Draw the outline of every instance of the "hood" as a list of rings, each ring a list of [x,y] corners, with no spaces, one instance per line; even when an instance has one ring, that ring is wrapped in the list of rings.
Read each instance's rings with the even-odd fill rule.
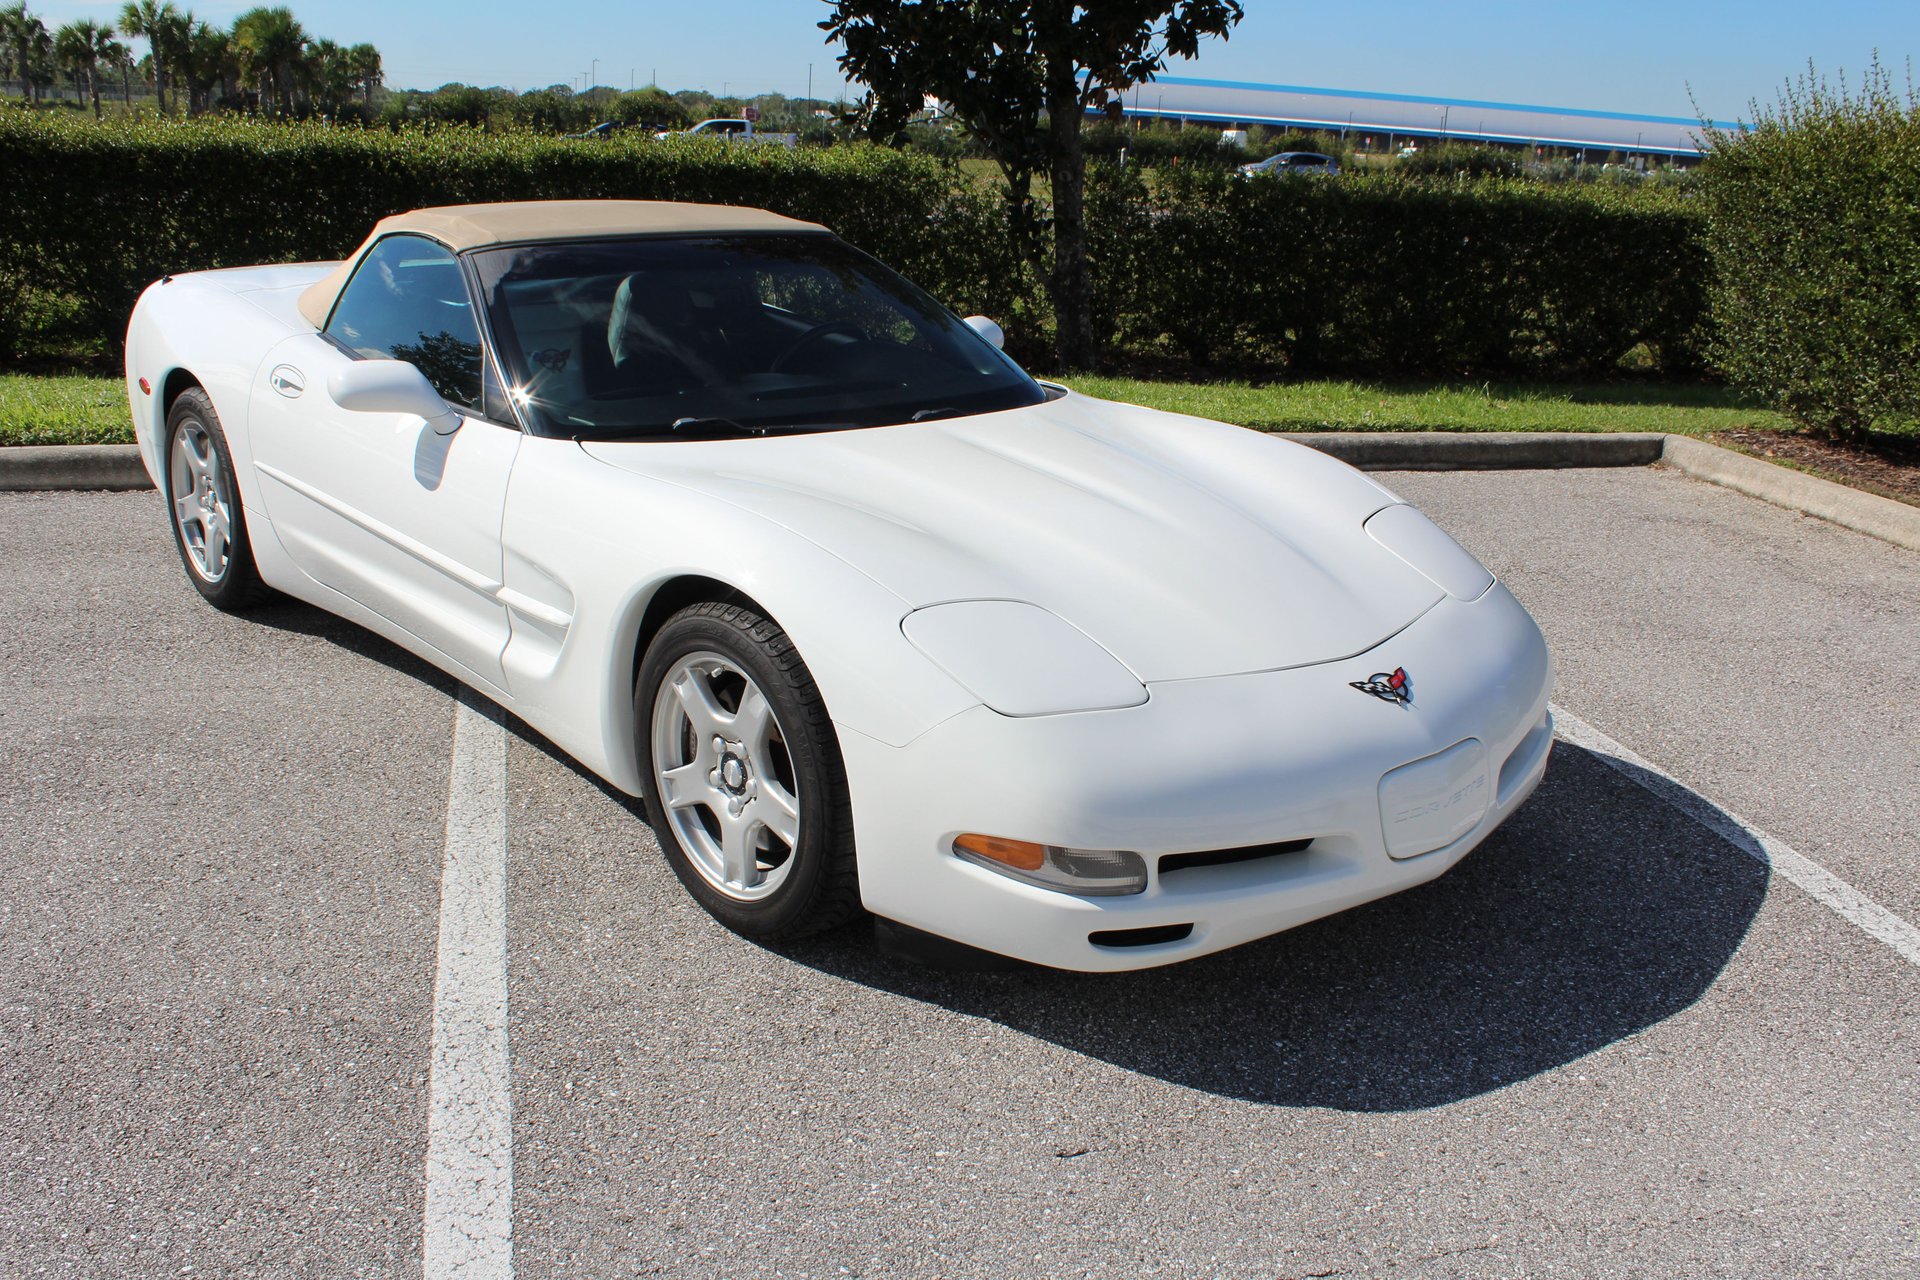
[[[1441,599],[1442,590],[1366,533],[1365,519],[1398,499],[1357,471],[1304,446],[1224,424],[1070,395],[1042,405],[975,417],[813,435],[686,443],[589,443],[582,447],[604,462],[694,489],[772,520],[849,562],[915,607],[963,599],[1017,600],[1044,607],[1102,644],[1146,683],[1316,664],[1362,653],[1403,628]]]

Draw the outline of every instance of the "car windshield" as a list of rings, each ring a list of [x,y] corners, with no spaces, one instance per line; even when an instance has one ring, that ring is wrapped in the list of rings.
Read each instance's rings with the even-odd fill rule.
[[[828,234],[633,239],[520,246],[477,252],[475,259],[499,360],[530,429],[540,434],[597,438],[684,436],[868,427],[1039,404],[1046,394],[1009,359],[922,291],[870,258]]]

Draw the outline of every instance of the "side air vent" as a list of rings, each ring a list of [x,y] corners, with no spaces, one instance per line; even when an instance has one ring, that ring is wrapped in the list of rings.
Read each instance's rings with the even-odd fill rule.
[[[1159,860],[1159,869],[1162,876],[1181,870],[1246,862],[1301,852],[1311,845],[1312,839],[1298,839],[1240,848],[1186,853],[1162,856]]]

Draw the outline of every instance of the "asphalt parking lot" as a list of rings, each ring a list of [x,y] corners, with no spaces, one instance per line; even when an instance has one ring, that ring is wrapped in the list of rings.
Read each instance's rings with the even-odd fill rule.
[[[1428,887],[1221,956],[1141,975],[934,973],[882,956],[857,932],[770,952],[717,927],[679,889],[633,805],[564,762],[513,720],[462,709],[448,680],[366,633],[298,605],[234,619],[205,608],[183,580],[154,494],[0,494],[0,741],[0,1273],[24,1276],[404,1276],[421,1274],[436,1028],[436,969],[456,727],[504,739],[506,977],[511,1263],[515,1275],[760,1277],[1907,1276],[1920,1269],[1920,955],[1903,952],[1586,748],[1562,741],[1535,800],[1457,870]],[[1559,664],[1558,703],[1908,925],[1920,919],[1920,556],[1663,471],[1623,470],[1384,475],[1504,576],[1543,624]],[[504,1275],[501,1242],[467,1274]]]

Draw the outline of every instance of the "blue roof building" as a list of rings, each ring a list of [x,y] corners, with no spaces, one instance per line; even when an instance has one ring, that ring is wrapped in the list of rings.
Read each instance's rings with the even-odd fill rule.
[[[1694,158],[1703,151],[1702,120],[1410,95],[1163,76],[1129,91],[1120,109],[1133,118],[1190,120],[1225,125],[1252,124],[1337,131],[1396,139],[1460,140]],[[1715,121],[1711,126],[1732,132],[1739,124]]]

